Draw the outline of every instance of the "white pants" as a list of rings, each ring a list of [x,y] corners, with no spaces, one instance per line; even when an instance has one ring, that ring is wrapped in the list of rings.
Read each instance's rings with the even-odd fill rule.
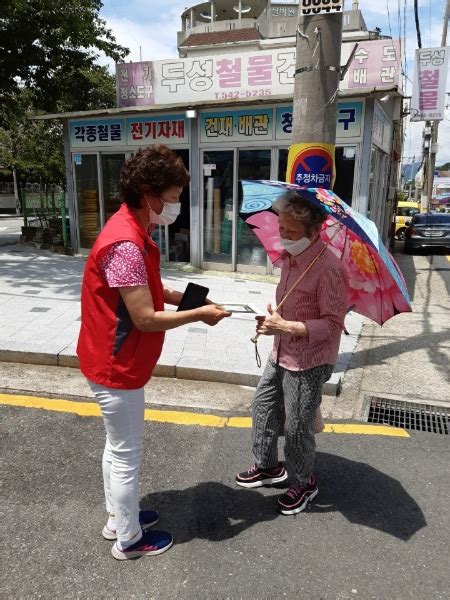
[[[89,382],[92,391],[101,409],[106,431],[106,443],[103,456],[103,472],[106,507],[108,512],[115,514],[118,541],[128,543],[138,541],[142,535],[139,520],[139,478],[143,454],[143,432],[145,401],[143,388],[132,390],[121,390],[109,388]]]

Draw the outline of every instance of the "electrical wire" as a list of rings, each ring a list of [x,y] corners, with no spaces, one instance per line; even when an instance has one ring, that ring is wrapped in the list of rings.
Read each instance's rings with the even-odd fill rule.
[[[422,41],[421,36],[420,25],[418,7],[418,0],[414,0],[414,7],[415,19],[416,31],[418,46],[420,48],[422,48]]]
[[[386,4],[388,19],[389,29],[391,40],[393,36],[392,35],[391,21],[389,4],[389,0],[386,0]]]

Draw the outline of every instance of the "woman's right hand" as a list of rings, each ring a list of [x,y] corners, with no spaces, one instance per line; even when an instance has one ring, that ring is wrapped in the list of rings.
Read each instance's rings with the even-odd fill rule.
[[[217,305],[213,304],[209,304],[196,309],[199,319],[199,320],[208,325],[213,326],[219,323],[223,318],[230,317],[232,313],[224,310],[223,308]]]

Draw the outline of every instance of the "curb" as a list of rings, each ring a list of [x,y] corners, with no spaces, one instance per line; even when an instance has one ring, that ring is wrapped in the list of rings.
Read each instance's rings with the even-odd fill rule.
[[[157,377],[231,384],[243,386],[254,387],[258,385],[261,375],[253,373],[247,373],[232,371],[223,371],[212,368],[206,368],[179,366],[175,364],[157,364],[153,372],[153,376]],[[4,362],[46,366],[72,368],[79,368],[78,356],[71,354],[63,354],[64,350],[57,354],[40,351],[24,351],[0,349],[0,361]],[[323,395],[339,396],[342,388],[342,380],[344,373],[341,371],[333,373],[329,381],[323,385]]]

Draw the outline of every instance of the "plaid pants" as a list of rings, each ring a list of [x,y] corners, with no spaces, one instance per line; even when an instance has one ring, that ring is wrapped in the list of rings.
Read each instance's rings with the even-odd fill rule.
[[[252,435],[253,453],[258,467],[269,469],[278,465],[278,441],[280,417],[283,413],[283,404],[286,413],[284,454],[286,467],[291,484],[306,485],[313,468],[315,456],[315,438],[313,424],[316,411],[320,405],[323,384],[331,377],[333,366],[325,364],[303,371],[291,371],[277,365],[270,356],[254,396],[252,409],[253,417]]]

